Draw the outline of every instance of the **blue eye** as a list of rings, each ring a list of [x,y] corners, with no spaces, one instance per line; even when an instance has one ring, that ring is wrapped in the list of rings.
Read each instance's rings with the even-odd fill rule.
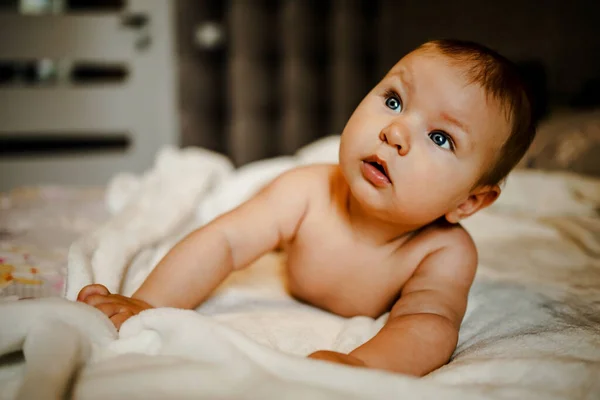
[[[390,91],[385,94],[385,106],[394,111],[399,112],[402,110],[402,103],[399,96],[395,93]]]
[[[430,139],[438,146],[445,149],[450,150],[454,150],[454,146],[451,139],[449,137],[445,132],[439,131],[433,131],[429,133],[429,135]]]

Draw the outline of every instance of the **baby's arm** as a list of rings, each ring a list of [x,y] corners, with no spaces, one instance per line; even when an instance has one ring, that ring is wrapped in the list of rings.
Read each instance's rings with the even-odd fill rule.
[[[232,271],[245,267],[267,252],[277,247],[280,242],[289,240],[295,235],[308,207],[308,196],[311,191],[306,189],[310,178],[304,169],[296,169],[283,174],[252,198],[237,208],[190,234],[172,248],[160,262],[130,299],[119,295],[111,295],[98,285],[89,286],[80,291],[79,300],[97,307],[119,325],[127,318],[147,308],[156,307],[172,307],[190,309],[197,307]]]
[[[375,337],[348,354],[326,351],[321,351],[311,354],[310,357],[349,365],[382,369],[418,376],[423,376],[447,363],[456,347],[460,325],[466,309],[468,294],[476,271],[477,259],[476,249],[469,235],[459,226],[448,232],[447,244],[427,256],[419,265],[413,275],[404,285],[400,298],[391,310],[387,323]]]
[[[454,351],[458,340],[458,333],[467,305],[468,294],[476,272],[477,256],[475,246],[470,237],[462,228],[458,227],[447,233],[451,236],[446,245],[430,254],[423,260],[402,290],[401,296],[391,311],[387,323],[375,337],[349,354],[359,359],[368,367],[383,369],[419,376],[423,376],[447,363]]]

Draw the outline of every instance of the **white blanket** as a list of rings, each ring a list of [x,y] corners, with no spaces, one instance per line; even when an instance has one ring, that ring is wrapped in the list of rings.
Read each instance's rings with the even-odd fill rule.
[[[422,379],[307,360],[304,356],[317,349],[350,350],[372,337],[385,322],[386,315],[376,320],[365,317],[345,319],[300,303],[288,297],[280,280],[283,255],[269,254],[247,269],[232,275],[197,312],[171,309],[150,310],[128,320],[118,333],[101,313],[91,307],[62,299],[30,300],[0,304],[0,355],[23,349],[26,362],[14,356],[0,358],[0,387],[4,398],[55,398],[67,395],[83,399],[217,398],[222,399],[312,398],[343,399],[361,398],[462,399],[477,398],[510,399],[600,399],[600,220],[595,212],[600,204],[600,181],[566,174],[531,172],[513,172],[498,204],[464,222],[474,237],[480,252],[480,268],[452,362]],[[264,161],[234,171],[226,158],[199,149],[165,150],[158,158],[156,167],[141,177],[123,175],[115,178],[108,187],[107,204],[115,215],[100,229],[73,244],[70,253],[66,298],[73,300],[81,286],[95,281],[130,295],[167,250],[185,233],[237,205],[280,172],[299,164],[320,161],[336,161],[337,137],[312,144],[294,156]]]

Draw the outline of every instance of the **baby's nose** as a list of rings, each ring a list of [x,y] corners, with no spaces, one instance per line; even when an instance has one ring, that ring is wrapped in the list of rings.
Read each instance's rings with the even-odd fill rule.
[[[407,154],[410,148],[410,142],[408,137],[409,135],[402,128],[395,124],[391,124],[382,130],[379,136],[380,140],[396,148],[400,156],[403,156]]]

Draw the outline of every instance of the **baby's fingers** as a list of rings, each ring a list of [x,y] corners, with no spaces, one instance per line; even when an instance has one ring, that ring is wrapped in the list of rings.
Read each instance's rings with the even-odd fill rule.
[[[100,295],[105,296],[110,294],[109,290],[105,286],[98,284],[93,284],[84,287],[78,294],[77,301],[85,302],[88,297],[92,295]]]
[[[110,319],[118,330],[125,321],[134,315],[132,311],[131,311],[127,309],[123,311],[116,314],[111,317],[110,318]]]
[[[89,305],[96,307],[101,304],[109,303],[118,304],[123,304],[123,302],[120,298],[116,297],[113,295],[102,295],[94,294],[86,297],[86,298],[83,302]]]
[[[116,303],[102,303],[104,304],[99,304],[94,307],[96,308],[106,315],[106,316],[110,318],[117,314],[126,310],[124,306],[120,304]]]

